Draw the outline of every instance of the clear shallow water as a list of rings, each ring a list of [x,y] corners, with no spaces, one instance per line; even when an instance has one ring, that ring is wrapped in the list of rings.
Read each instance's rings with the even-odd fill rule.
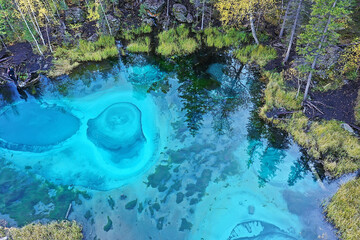
[[[7,106],[0,117],[4,124],[14,124],[13,128],[0,131],[2,142],[1,157],[20,170],[24,169],[56,184],[73,185],[86,190],[92,197],[75,206],[70,218],[82,222],[87,239],[153,239],[317,239],[320,235],[325,239],[336,239],[330,226],[324,222],[320,206],[322,201],[334,191],[332,185],[318,183],[309,171],[308,160],[286,134],[263,123],[257,116],[257,108],[261,103],[260,92],[264,85],[245,67],[233,60],[218,56],[202,56],[197,59],[182,59],[176,64],[168,64],[139,56],[135,56],[123,62],[109,62],[84,66],[71,76],[51,82],[45,78],[35,97],[30,97],[27,103],[17,103],[11,107]],[[109,218],[113,224],[109,231],[103,231]],[[33,131],[41,133],[31,142]],[[25,119],[37,119],[34,124]],[[48,121],[56,116],[58,121]]]

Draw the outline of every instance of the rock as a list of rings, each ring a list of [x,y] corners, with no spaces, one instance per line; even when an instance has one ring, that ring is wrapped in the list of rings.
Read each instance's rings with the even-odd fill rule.
[[[183,23],[187,21],[187,9],[184,5],[180,4],[174,4],[173,7],[173,13],[177,21],[178,20],[179,22],[183,22]]]
[[[146,18],[142,20],[143,23],[147,25],[152,26],[154,25],[154,20],[150,18]]]
[[[165,6],[165,0],[145,0],[144,5],[145,10],[148,10],[148,15],[152,17],[157,17],[161,12],[163,10]]]
[[[253,215],[255,211],[255,207],[251,205],[249,205],[248,208],[248,213],[251,215]]]
[[[95,42],[99,39],[99,35],[96,33],[94,34],[88,38],[87,37],[87,41],[94,42]]]
[[[113,35],[117,35],[116,34],[120,29],[120,20],[117,18],[109,14],[107,16],[106,14],[111,30]],[[108,27],[106,24],[106,31],[108,31]]]
[[[341,126],[343,129],[351,133],[354,133],[354,131],[352,127],[346,123],[342,123]]]
[[[77,23],[81,23],[85,21],[85,14],[83,10],[77,7],[74,7],[69,9],[65,12],[66,22],[67,23],[73,24]]]
[[[189,12],[186,18],[186,21],[189,23],[193,23],[193,17]]]

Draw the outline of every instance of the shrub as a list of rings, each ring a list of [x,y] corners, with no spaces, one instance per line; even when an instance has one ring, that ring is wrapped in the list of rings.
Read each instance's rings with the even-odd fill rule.
[[[360,180],[359,178],[350,181],[342,185],[336,194],[332,198],[329,204],[325,208],[325,212],[327,213],[327,217],[336,227],[338,229],[342,239],[347,240],[357,240],[360,235]]]

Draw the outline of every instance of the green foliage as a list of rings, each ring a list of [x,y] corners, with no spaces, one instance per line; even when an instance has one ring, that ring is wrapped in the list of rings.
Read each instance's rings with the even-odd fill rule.
[[[204,31],[205,38],[205,42],[206,46],[219,48],[228,47],[232,46],[235,47],[248,42],[249,38],[247,33],[243,31],[240,31],[234,28],[229,28],[225,30],[218,28],[213,27],[211,28],[206,28]]]
[[[122,38],[128,41],[131,41],[142,35],[151,33],[152,31],[152,30],[151,26],[146,24],[142,24],[140,27],[128,29],[123,31],[121,35]]]
[[[315,0],[313,5],[310,19],[303,32],[301,33],[297,42],[297,52],[305,58],[305,64],[300,65],[299,70],[305,72],[312,71],[310,67],[315,58],[319,56],[325,55],[327,51],[327,47],[334,45],[338,42],[340,36],[338,31],[346,27],[349,16],[351,12],[350,7],[352,0],[339,1],[338,0],[334,8],[333,6],[334,0]],[[330,21],[327,32],[324,32],[329,19],[330,16]],[[322,48],[318,50],[320,42],[322,44]]]
[[[341,239],[348,240],[356,240],[359,238],[360,234],[360,179],[358,178],[346,183],[342,185],[336,194],[332,198],[329,204],[325,207],[325,211],[327,214],[327,218],[335,225],[339,232]]]
[[[189,36],[190,30],[183,25],[181,25],[175,29],[170,29],[166,31],[161,32],[158,36],[159,40],[159,45],[156,50],[157,53],[165,56],[180,55],[184,55],[194,53],[199,46],[199,43],[193,38]]]
[[[256,63],[260,66],[262,67],[266,65],[266,64],[277,57],[277,53],[275,49],[269,46],[257,45],[248,45],[246,46],[241,48],[235,51],[234,56],[242,62],[245,63],[255,62]]]
[[[78,47],[70,48],[70,49],[63,47],[58,47],[54,54],[55,59],[54,62],[54,68],[49,72],[49,76],[53,77],[68,73],[74,68],[78,66],[80,62],[93,61],[100,61],[112,57],[118,56],[118,50],[116,46],[114,37],[110,36],[100,36],[97,42],[91,42],[80,39]]]
[[[127,46],[127,50],[130,52],[138,53],[140,52],[149,53],[150,51],[150,38],[148,37],[142,37],[133,41],[129,44]]]
[[[73,240],[83,240],[82,227],[74,221],[71,222],[67,221],[61,221],[59,222],[52,222],[48,224],[44,225],[40,224],[30,224],[25,226],[21,228],[6,228],[0,227],[0,237],[3,232],[3,236],[7,236],[13,240]]]

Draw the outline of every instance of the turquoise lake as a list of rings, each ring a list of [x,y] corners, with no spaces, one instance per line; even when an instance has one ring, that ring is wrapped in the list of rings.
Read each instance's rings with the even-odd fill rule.
[[[73,203],[69,218],[83,224],[85,239],[166,239],[227,240],[336,239],[336,231],[325,221],[321,205],[332,196],[338,186],[338,182],[329,183],[324,177],[322,171],[287,134],[266,124],[259,118],[258,113],[265,84],[259,78],[257,71],[241,64],[230,57],[210,53],[191,58],[174,59],[167,62],[149,56],[133,55],[100,63],[84,64],[71,75],[52,80],[43,77],[41,83],[36,88],[26,90],[29,96],[26,102],[20,98],[12,86],[1,89],[0,132],[0,156],[2,167],[0,174],[0,216],[13,225],[22,225],[34,220],[63,219],[69,204]]]

